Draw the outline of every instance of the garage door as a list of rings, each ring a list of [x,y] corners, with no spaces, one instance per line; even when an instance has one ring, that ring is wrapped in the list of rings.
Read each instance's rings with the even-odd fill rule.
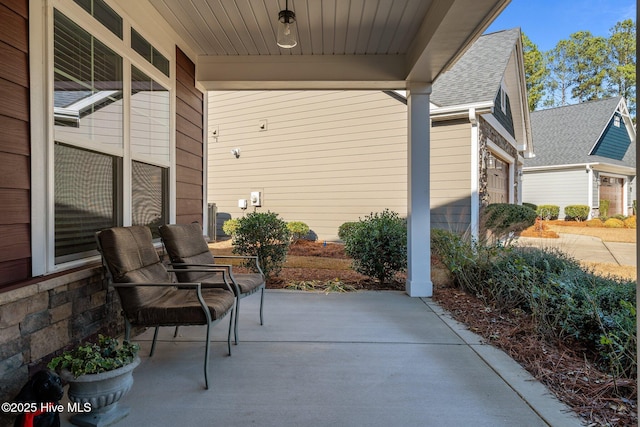
[[[489,197],[489,203],[509,203],[509,191],[508,187],[509,177],[509,164],[497,158],[494,160],[487,170],[487,190]]]
[[[608,217],[617,214],[624,214],[623,207],[623,179],[619,178],[604,176],[600,176],[600,200],[608,200],[609,204]]]

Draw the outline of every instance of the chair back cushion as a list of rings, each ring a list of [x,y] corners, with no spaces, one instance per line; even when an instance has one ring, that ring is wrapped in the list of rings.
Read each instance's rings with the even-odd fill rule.
[[[204,238],[202,229],[199,223],[192,223],[190,224],[178,224],[164,225],[160,227],[160,233],[170,259],[172,263],[201,264],[214,264],[215,260]],[[187,273],[175,273],[180,282],[199,282],[199,279],[210,274],[206,272],[191,272]]]
[[[98,232],[97,237],[104,261],[113,281],[117,283],[171,283],[171,277],[162,263],[153,244],[150,228],[143,226],[132,226],[130,227],[117,227]],[[132,314],[140,308],[157,300],[172,289],[168,287],[158,287],[146,286],[134,288],[117,288],[125,313]]]

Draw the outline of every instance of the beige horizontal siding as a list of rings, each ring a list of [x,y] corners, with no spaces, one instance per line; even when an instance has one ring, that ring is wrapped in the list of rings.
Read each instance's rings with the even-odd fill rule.
[[[249,199],[252,191],[262,191],[263,205],[257,210],[277,212],[286,221],[298,220],[307,223],[320,240],[336,240],[339,225],[388,208],[405,217],[407,209],[407,106],[379,91],[248,91],[244,92],[209,92],[209,174],[208,201],[217,205],[218,212],[236,218],[245,214],[237,207],[238,199]],[[433,210],[432,221],[434,226],[453,228],[466,227],[470,219],[471,157],[470,124],[457,122],[450,126],[437,126],[432,129],[431,144],[431,197]],[[230,152],[235,148],[240,148],[240,158],[236,159]],[[261,131],[258,124],[265,119],[267,123],[267,131]],[[216,128],[218,137],[211,135]]]
[[[450,125],[431,127],[431,205],[432,209],[431,218],[432,227],[458,231],[466,231],[471,221],[471,124],[458,122]]]
[[[209,180],[208,201],[216,204],[218,211],[236,217],[244,214],[237,206],[238,199],[250,199],[250,191],[262,191],[263,205],[257,210],[277,212],[286,221],[305,221],[321,240],[336,240],[338,227],[345,221],[352,221],[387,208],[406,216],[406,182],[407,146],[406,105],[379,91],[291,91],[251,92],[210,92],[209,97]],[[241,148],[240,158],[236,159],[230,152],[234,148]],[[259,131],[260,120],[267,120],[267,131]],[[212,136],[212,129],[218,129],[218,138]]]

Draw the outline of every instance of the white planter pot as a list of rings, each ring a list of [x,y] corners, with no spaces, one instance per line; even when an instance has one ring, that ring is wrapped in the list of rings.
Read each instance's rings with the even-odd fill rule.
[[[118,406],[119,400],[128,393],[133,384],[133,369],[140,364],[140,358],[136,357],[133,362],[115,370],[94,374],[82,375],[75,379],[69,371],[63,370],[60,376],[69,383],[68,396],[70,401],[76,403],[80,410],[88,410],[90,404],[90,412],[81,412],[71,417],[71,422],[76,425],[86,427],[99,427],[109,425],[127,416],[130,408]]]

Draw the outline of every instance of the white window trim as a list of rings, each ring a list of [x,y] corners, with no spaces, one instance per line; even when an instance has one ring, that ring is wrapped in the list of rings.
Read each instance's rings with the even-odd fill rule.
[[[165,45],[151,38],[116,5],[107,0],[110,6],[123,17],[123,40],[119,39],[72,0],[44,0],[40,7],[29,7],[30,94],[31,194],[31,218],[32,276],[36,277],[86,265],[97,262],[99,255],[55,265],[54,154],[54,131],[52,90],[54,86],[53,67],[54,60],[53,37],[53,9],[56,8],[123,58],[123,97],[124,101],[123,128],[123,153],[110,153],[101,146],[99,151],[106,154],[113,154],[123,158],[123,225],[130,225],[132,197],[131,190],[131,160],[138,160],[157,165],[130,153],[130,112],[131,68],[132,64],[169,90],[170,94],[169,128],[170,136],[169,144],[170,162],[159,166],[170,168],[169,221],[175,222],[176,203],[175,120],[175,76],[176,70],[175,45]],[[130,47],[130,33],[132,25],[170,61],[170,78],[155,68]],[[82,147],[89,148],[89,144],[83,143]]]

